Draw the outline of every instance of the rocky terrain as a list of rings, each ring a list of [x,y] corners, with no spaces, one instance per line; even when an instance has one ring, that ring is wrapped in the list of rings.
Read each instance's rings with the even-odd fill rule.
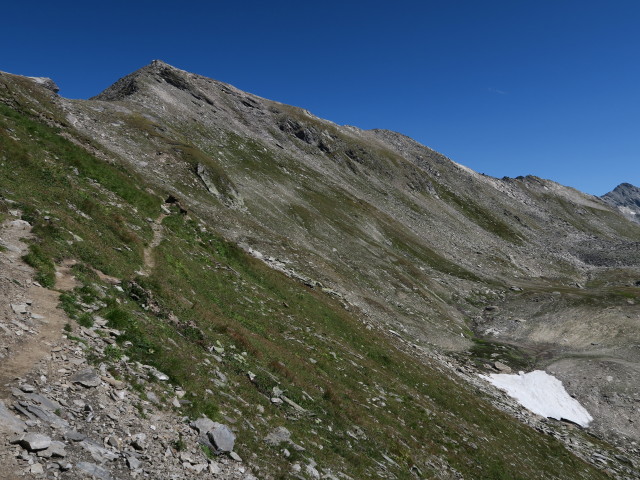
[[[0,73],[0,148],[3,281],[2,286],[3,424],[9,426],[1,456],[16,477],[105,478],[285,478],[638,478],[640,343],[640,227],[603,200],[537,177],[493,178],[478,174],[397,133],[336,125],[304,111],[245,93],[231,86],[155,61],[88,101],[63,99],[52,82]],[[587,430],[530,414],[478,377],[478,373],[536,369],[555,374],[595,418]]]

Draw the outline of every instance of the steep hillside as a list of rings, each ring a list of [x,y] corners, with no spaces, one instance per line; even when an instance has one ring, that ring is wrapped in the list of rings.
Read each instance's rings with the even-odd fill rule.
[[[638,370],[638,292],[640,228],[597,198],[537,177],[497,179],[480,175],[397,133],[338,126],[299,109],[247,94],[232,87],[155,61],[88,101],[59,98],[41,82],[7,74],[0,74],[1,220],[19,215],[33,226],[27,259],[41,285],[54,288],[56,265],[73,258],[78,286],[60,299],[71,320],[67,339],[83,343],[82,335],[104,335],[105,328],[119,332],[110,348],[89,346],[88,359],[139,396],[143,415],[151,393],[173,417],[206,415],[236,431],[236,450],[259,478],[440,478],[605,478],[605,468],[620,477],[638,475],[629,457],[638,452],[624,438],[640,439],[633,387]],[[516,367],[549,366],[597,416],[592,428],[621,449],[564,424],[547,422],[519,410],[475,375],[498,360]],[[166,438],[168,451],[178,459],[183,448],[215,455],[196,446],[196,437]],[[137,362],[164,374],[183,395],[130,369]],[[119,475],[129,475],[126,449],[108,445],[121,456],[104,464]]]

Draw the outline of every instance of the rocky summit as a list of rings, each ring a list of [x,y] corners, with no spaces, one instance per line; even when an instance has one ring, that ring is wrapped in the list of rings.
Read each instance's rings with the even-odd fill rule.
[[[154,60],[87,101],[62,98],[53,80],[0,73],[0,454],[4,478],[121,479],[129,478],[318,479],[543,479],[640,478],[640,233],[638,188],[625,183],[601,198],[533,176],[495,178],[480,174],[399,133],[337,125],[302,109],[261,98],[223,83]],[[587,413],[578,425],[554,403],[549,418],[528,410],[486,379],[536,370],[546,370]],[[543,406],[565,396],[544,398],[531,394]]]

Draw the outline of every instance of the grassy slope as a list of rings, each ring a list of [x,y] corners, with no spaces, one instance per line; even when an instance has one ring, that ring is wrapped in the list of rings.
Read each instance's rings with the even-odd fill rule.
[[[276,477],[286,477],[291,461],[307,458],[356,478],[377,478],[383,474],[397,478],[414,478],[411,467],[416,466],[424,476],[448,476],[446,464],[470,478],[605,478],[601,474],[569,454],[559,443],[524,426],[492,408],[482,396],[399,351],[375,331],[368,330],[332,300],[281,275],[177,213],[164,219],[165,239],[155,252],[157,268],[149,278],[135,276],[142,263],[142,249],[152,236],[146,218],[159,214],[159,201],[140,187],[141,179],[93,157],[58,134],[56,130],[0,104],[0,195],[18,203],[38,237],[32,252],[43,279],[50,275],[51,262],[70,257],[80,260],[75,272],[85,285],[65,300],[69,312],[78,301],[90,302],[101,296],[104,307],[99,313],[125,332],[110,359],[115,374],[121,353],[161,368],[189,392],[183,409],[192,415],[204,412],[221,421],[237,420],[239,452]],[[285,458],[261,440],[271,429],[282,424],[292,431],[294,441],[307,449]],[[101,285],[92,268],[124,279],[125,292]],[[275,385],[305,410],[301,412],[287,405],[273,405],[269,400]],[[214,386],[219,371],[228,379]]]

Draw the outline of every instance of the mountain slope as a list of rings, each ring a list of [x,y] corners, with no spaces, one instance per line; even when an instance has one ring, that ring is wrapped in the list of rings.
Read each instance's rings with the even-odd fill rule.
[[[77,259],[85,290],[79,289],[73,303],[86,303],[86,287],[99,282],[94,270],[118,278],[126,288],[112,291],[99,314],[125,333],[120,345],[131,358],[157,366],[194,396],[177,410],[195,416],[202,413],[236,424],[242,455],[269,478],[287,474],[297,463],[356,478],[464,477],[471,478],[600,478],[601,473],[570,454],[557,442],[497,410],[487,387],[476,381],[471,362],[502,351],[494,342],[481,342],[475,335],[493,329],[493,336],[518,345],[508,353],[524,363],[576,356],[576,349],[589,349],[589,339],[573,320],[577,303],[586,315],[611,305],[608,322],[627,317],[637,292],[622,285],[637,273],[640,229],[596,198],[536,177],[501,180],[482,176],[394,132],[341,127],[298,109],[269,101],[156,61],[122,80],[91,101],[65,100],[22,77],[2,74],[3,131],[3,198],[18,203],[34,226],[43,266],[68,257]],[[593,463],[595,448],[611,449],[561,425],[549,427],[526,415],[526,421],[570,443],[573,452]],[[304,451],[288,449],[289,457],[262,441],[271,430],[285,424]],[[606,352],[613,358],[628,354],[638,330],[630,323]],[[524,330],[515,327],[510,311],[529,318]],[[456,364],[434,352],[437,348],[456,351]],[[600,428],[607,434],[615,427],[602,412]],[[556,330],[541,314],[567,320]],[[630,468],[612,459],[618,473]],[[161,219],[154,228],[146,219]]]

